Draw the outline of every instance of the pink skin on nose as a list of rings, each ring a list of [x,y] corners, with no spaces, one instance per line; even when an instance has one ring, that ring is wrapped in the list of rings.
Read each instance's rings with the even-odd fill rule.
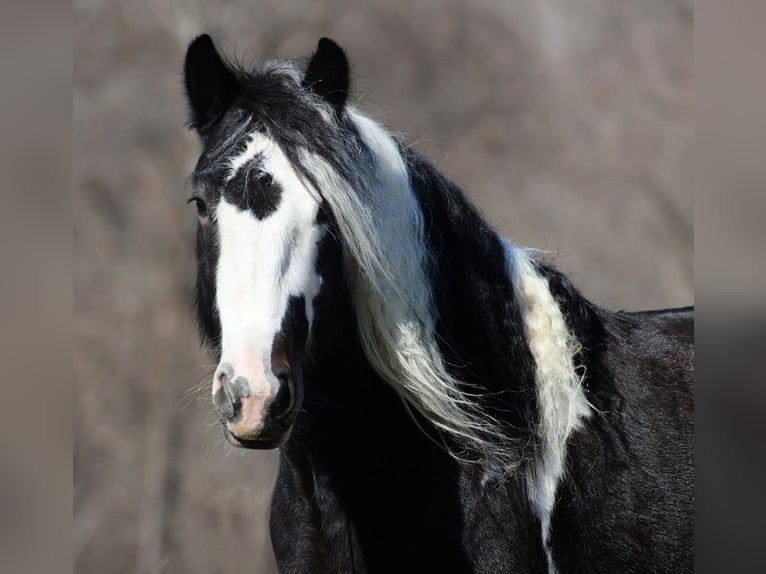
[[[261,424],[264,404],[273,392],[272,386],[266,376],[264,361],[252,356],[248,357],[238,357],[227,361],[223,360],[221,364],[228,363],[233,368],[233,381],[236,385],[239,377],[245,377],[250,395],[241,397],[240,413],[234,421],[227,423],[229,429],[237,438],[247,439],[256,435]],[[221,383],[216,377],[213,384],[213,392],[220,388]]]
[[[253,395],[241,401],[241,411],[239,417],[233,422],[228,423],[229,430],[238,438],[247,439],[255,436],[260,425],[263,411],[263,407],[269,394]]]

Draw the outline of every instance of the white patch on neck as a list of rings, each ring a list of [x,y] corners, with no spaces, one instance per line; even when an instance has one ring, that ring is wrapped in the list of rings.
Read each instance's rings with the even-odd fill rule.
[[[582,387],[582,381],[574,361],[580,346],[568,329],[563,315],[550,290],[547,279],[539,274],[525,251],[516,247],[501,237],[506,254],[507,271],[512,281],[528,344],[536,365],[535,369],[539,422],[538,435],[539,449],[532,473],[528,478],[530,501],[541,522],[543,544],[547,555],[549,573],[555,574],[556,570],[549,545],[551,516],[554,509],[557,487],[564,473],[568,438],[582,423],[582,419],[590,417],[591,409]]]
[[[315,223],[318,205],[296,174],[279,146],[263,134],[253,133],[244,152],[231,160],[231,178],[243,166],[257,155],[263,156],[262,169],[271,175],[281,188],[281,197],[277,210],[261,220],[248,211],[241,210],[221,197],[215,212],[219,236],[219,257],[216,278],[217,302],[222,328],[222,348],[224,356],[256,354],[268,358],[264,367],[269,370],[272,342],[281,325],[290,297],[302,295],[306,298],[306,311],[310,329],[313,318],[313,299],[318,292],[321,281],[316,271],[317,247],[323,228]]]

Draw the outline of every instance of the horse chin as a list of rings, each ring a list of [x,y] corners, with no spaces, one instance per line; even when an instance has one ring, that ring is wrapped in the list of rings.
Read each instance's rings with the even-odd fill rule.
[[[225,422],[221,421],[225,438],[232,445],[239,448],[258,450],[269,450],[281,447],[287,442],[292,430],[292,423],[286,429],[279,433],[273,433],[266,436],[256,436],[244,438],[239,437],[232,433]]]

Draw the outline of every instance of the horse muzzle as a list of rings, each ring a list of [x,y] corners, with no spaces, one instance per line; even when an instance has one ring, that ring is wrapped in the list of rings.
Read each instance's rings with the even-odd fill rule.
[[[298,376],[288,366],[275,366],[271,373],[248,377],[237,373],[230,363],[222,362],[216,371],[213,387],[213,403],[220,416],[226,438],[233,446],[256,449],[269,449],[279,447],[287,440],[301,402],[302,386]],[[251,372],[263,373],[263,369],[246,369]]]

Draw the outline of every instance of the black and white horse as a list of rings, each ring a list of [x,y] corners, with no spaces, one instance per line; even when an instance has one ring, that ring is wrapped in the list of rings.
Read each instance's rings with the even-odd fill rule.
[[[211,391],[227,440],[244,448],[280,448],[280,464],[271,506],[271,536],[281,572],[599,572],[688,572],[693,564],[693,312],[691,308],[633,313],[607,311],[588,301],[554,268],[503,238],[484,221],[459,188],[381,126],[348,104],[349,66],[341,48],[323,38],[304,72],[292,62],[269,62],[249,72],[222,59],[206,34],[189,45],[184,76],[192,125],[202,140],[202,154],[189,181],[198,213],[196,302],[200,330],[219,361]]]

